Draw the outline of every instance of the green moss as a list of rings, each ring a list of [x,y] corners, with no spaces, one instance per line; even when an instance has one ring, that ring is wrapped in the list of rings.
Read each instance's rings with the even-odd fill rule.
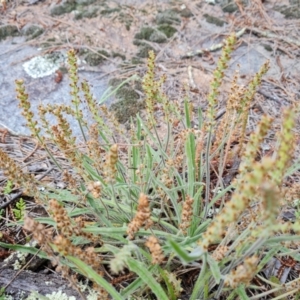
[[[232,13],[238,10],[238,6],[236,4],[234,0],[221,0],[220,3],[223,11],[228,13]],[[249,0],[240,0],[241,4],[244,6],[248,5]]]
[[[193,14],[190,9],[186,8],[183,8],[185,9],[179,11],[180,16],[185,18],[189,18],[193,16]]]
[[[134,45],[138,46],[142,46],[146,44],[144,41],[136,39],[134,39],[133,42]]]
[[[154,28],[150,27],[142,27],[139,33],[136,34],[134,38],[137,39],[142,39],[147,40],[149,41],[151,36],[155,30]]]
[[[125,123],[130,120],[131,117],[135,117],[137,113],[138,113],[143,109],[145,108],[145,103],[141,102],[136,99],[126,99],[118,102],[114,104],[112,104],[110,109],[114,112],[117,119],[120,123]]]
[[[216,17],[206,14],[204,14],[204,16],[207,22],[215,25],[218,26],[222,27],[225,23],[226,25],[226,22]]]
[[[47,42],[43,42],[45,43],[41,43],[40,46],[41,48],[46,49],[52,46],[52,44]]]
[[[98,53],[90,52],[92,51],[87,51],[87,53],[85,57],[86,62],[91,66],[96,66],[100,64],[101,63],[107,59],[105,58],[110,56],[109,53],[104,50],[100,50],[96,52]]]
[[[76,3],[80,5],[89,5],[97,1],[98,0],[75,0]]]
[[[121,12],[120,13],[118,17],[118,19],[119,19],[121,23],[125,24],[126,29],[129,31],[131,27],[132,21],[133,23],[133,17],[129,14]]]
[[[269,51],[273,51],[273,48],[268,44],[262,44],[262,45],[265,49],[265,50]]]
[[[19,35],[18,29],[17,26],[13,25],[2,25],[4,26],[0,26],[0,40],[4,39],[9,36],[15,36]]]
[[[64,74],[68,74],[68,69],[64,66],[62,66],[58,69]]]
[[[138,80],[134,84],[134,88],[128,83],[127,83],[117,90],[116,95],[115,93],[116,98],[120,100],[116,103],[112,104],[110,109],[114,112],[116,117],[120,123],[126,123],[130,118],[135,116],[140,110],[144,108],[144,104],[139,101],[140,96],[135,89],[141,86],[141,84]],[[113,88],[117,88],[124,80],[119,78],[113,78],[109,80],[109,85],[113,87]]]
[[[300,7],[296,6],[287,6],[283,5],[285,6],[278,6],[274,8],[276,10],[283,14],[287,19],[299,19],[300,17]]]
[[[56,16],[71,12],[72,11],[76,9],[76,3],[72,1],[73,2],[67,2],[67,1],[60,4],[54,6],[50,11],[51,16]]]
[[[139,95],[134,89],[129,86],[122,86],[115,94],[117,98],[124,100],[135,100],[139,99]]]
[[[97,16],[98,9],[99,8],[93,7],[89,9],[88,10],[83,12],[83,18],[93,18]]]
[[[123,60],[127,59],[125,58],[127,57],[123,54],[117,52],[113,52],[112,55],[113,58],[119,57]]]
[[[22,31],[22,34],[27,36],[28,37],[27,40],[33,39],[40,35],[44,32],[43,28],[37,25],[32,24],[28,24],[23,27],[21,33]]]
[[[167,41],[167,36],[162,32],[154,28],[150,27],[145,27],[141,28],[140,32],[135,35],[135,39],[134,44],[136,45],[140,45],[140,43],[136,40],[145,40],[157,43],[163,43]]]
[[[83,12],[81,11],[76,11],[74,15],[74,19],[77,20],[79,20],[83,18]]]
[[[222,5],[222,9],[224,12],[231,13],[232,13],[238,10],[238,6],[234,3],[230,3],[228,4],[227,4],[223,6]]]
[[[136,55],[136,56],[142,58],[147,58],[149,55],[148,54],[150,50],[153,50],[155,53],[155,49],[149,45],[148,44],[144,44],[146,45],[142,45],[141,48],[140,46],[138,51]]]
[[[174,27],[168,24],[162,24],[158,26],[157,29],[162,32],[169,38],[173,36],[177,31]]]
[[[108,83],[108,85],[114,88],[118,87],[124,80],[123,80],[119,78],[111,78]],[[129,87],[129,84],[127,83],[123,86],[126,87],[126,86]]]
[[[56,64],[61,62],[62,58],[62,54],[59,52],[54,52],[47,54],[47,59]]]
[[[55,42],[56,40],[54,37],[53,38],[49,38],[45,41],[51,42]]]
[[[163,43],[167,41],[167,37],[163,32],[156,30],[151,34],[151,35],[149,39],[149,41],[156,43]]]
[[[130,31],[131,23],[132,22],[126,22],[125,25],[126,30],[129,31]]]
[[[102,15],[107,15],[111,14],[115,12],[120,12],[121,10],[121,8],[108,8],[103,10],[99,13]]]
[[[140,58],[136,57],[132,57],[131,62],[131,64],[135,65],[139,65],[144,63]]]

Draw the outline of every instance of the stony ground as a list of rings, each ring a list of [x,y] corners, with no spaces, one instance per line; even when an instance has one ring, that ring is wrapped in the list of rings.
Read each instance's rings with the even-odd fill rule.
[[[288,1],[263,0],[241,1],[226,0],[212,1],[111,1],[106,0],[46,1],[5,1],[2,5],[0,28],[0,59],[2,66],[0,73],[0,107],[4,113],[0,118],[0,122],[16,132],[27,133],[23,121],[20,128],[19,113],[13,91],[13,79],[18,78],[25,78],[32,100],[33,106],[49,102],[56,103],[68,101],[68,82],[64,75],[66,68],[64,56],[67,49],[76,48],[80,59],[80,70],[96,87],[94,91],[98,99],[107,85],[107,80],[112,79],[109,84],[114,85],[134,74],[144,75],[145,67],[145,59],[150,48],[157,52],[158,73],[166,73],[168,77],[166,89],[171,99],[183,98],[183,87],[196,106],[205,107],[209,83],[224,38],[232,31],[240,33],[239,41],[228,71],[228,80],[239,64],[240,84],[246,84],[252,76],[267,59],[271,60],[271,68],[264,82],[258,100],[263,110],[271,110],[276,116],[280,107],[296,101],[299,96],[299,76],[300,62],[296,59],[299,55],[299,26],[300,6],[299,1],[292,0]],[[122,101],[112,107],[123,124],[139,110],[143,108],[140,86],[138,80],[117,93],[117,98]],[[49,73],[36,75],[24,71],[24,63],[40,54],[56,63]],[[220,107],[227,100],[225,94],[220,100]],[[31,66],[31,71],[39,68],[39,63]],[[10,122],[5,121],[7,115],[11,117]],[[14,122],[10,113],[14,113]],[[129,113],[124,115],[124,108]]]

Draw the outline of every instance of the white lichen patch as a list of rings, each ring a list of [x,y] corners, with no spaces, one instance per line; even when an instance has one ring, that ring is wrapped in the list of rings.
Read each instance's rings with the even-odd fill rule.
[[[53,55],[54,54],[50,54],[48,55],[35,57],[28,61],[23,64],[23,67],[26,73],[33,78],[40,78],[51,75],[52,74],[59,69],[60,65],[64,62],[65,58],[63,55],[59,54]]]
[[[26,259],[29,254],[29,253],[17,251],[15,252],[14,252],[8,257],[3,261],[6,265],[10,264],[13,266],[14,270],[18,270],[22,268],[26,263]],[[37,243],[36,241],[32,241],[30,242],[25,244],[24,246],[34,247],[38,244]],[[1,297],[0,299],[1,300]]]
[[[17,252],[16,257],[16,259],[13,265],[14,270],[18,270],[22,268],[26,263],[26,258],[28,254],[26,253]]]
[[[44,296],[41,295],[36,292],[32,292],[26,299],[27,300],[42,300],[40,299],[47,300],[75,300],[77,299],[73,296],[69,296],[62,292],[63,291],[58,291],[56,292],[52,292],[52,294],[47,294]]]

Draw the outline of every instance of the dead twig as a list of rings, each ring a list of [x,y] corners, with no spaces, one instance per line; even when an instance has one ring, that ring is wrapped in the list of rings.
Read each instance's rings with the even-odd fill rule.
[[[195,56],[201,56],[206,53],[209,52],[213,52],[221,49],[224,45],[224,44],[225,39],[223,42],[216,44],[212,45],[210,48],[204,49],[200,49],[195,51],[189,52],[182,56],[181,55],[181,59],[187,58],[191,58]],[[242,36],[246,31],[246,28],[244,28],[242,29],[236,33],[236,37],[238,38]]]

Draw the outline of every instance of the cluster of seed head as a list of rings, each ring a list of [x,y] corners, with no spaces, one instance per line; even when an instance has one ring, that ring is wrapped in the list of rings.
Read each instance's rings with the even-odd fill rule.
[[[70,93],[72,97],[72,102],[78,109],[79,103],[80,105],[79,90],[80,92],[78,85],[79,79],[78,74],[78,70],[77,59],[76,54],[74,48],[67,52],[68,64],[69,67],[68,72],[70,80],[70,86],[71,90]]]
[[[52,243],[53,232],[52,228],[48,229],[42,224],[34,220],[27,216],[24,219],[24,224],[23,228],[28,231],[32,232],[34,240],[37,241],[40,246],[43,246],[43,249],[49,256],[50,257],[54,258],[54,254],[51,247],[50,246],[51,241]]]
[[[89,128],[89,139],[87,142],[88,152],[89,156],[93,161],[93,165],[96,169],[101,170],[102,168],[102,156],[103,150],[100,144],[99,139],[98,128],[98,124],[96,123],[94,124],[92,124]]]
[[[73,193],[76,193],[76,190],[78,186],[78,180],[70,173],[66,170],[64,170],[62,174],[62,178],[65,183],[67,183],[69,189],[72,190]]]
[[[53,199],[49,201],[50,209],[52,213],[57,226],[57,228],[61,235],[62,236],[69,238],[73,235],[80,236],[81,236],[91,241],[96,242],[97,242],[97,239],[91,234],[83,231],[84,223],[79,220],[80,219],[76,220],[79,221],[73,225],[72,222],[71,218],[69,217],[67,212],[61,204],[59,204],[57,200]]]
[[[129,237],[129,239],[133,239],[136,232],[142,227],[146,229],[148,229],[152,224],[153,223],[151,219],[150,220],[151,214],[148,197],[145,194],[141,193],[139,197],[138,203],[137,212],[135,216],[132,221],[128,224],[127,233]]]
[[[152,264],[159,264],[163,262],[164,258],[164,256],[161,247],[157,238],[153,236],[150,236],[145,244],[148,247],[151,254],[152,260]]]
[[[228,250],[228,247],[223,245],[219,245],[214,251],[212,254],[212,258],[216,261],[220,261],[225,257]]]
[[[257,72],[251,81],[248,85],[246,90],[244,91],[243,96],[240,101],[241,105],[240,114],[240,122],[241,126],[240,133],[241,142],[239,144],[239,153],[241,153],[244,139],[245,139],[247,125],[249,112],[250,110],[250,106],[254,97],[255,94],[258,87],[261,83],[262,78],[270,68],[270,64],[268,60],[260,69],[258,73]]]
[[[255,163],[255,159],[260,145],[263,141],[269,130],[271,128],[272,118],[268,116],[263,116],[263,117],[258,125],[256,132],[252,133],[249,140],[248,144],[247,144],[243,154],[243,159],[241,163],[239,168],[239,172],[241,177],[246,173],[252,170],[252,167]]]
[[[292,161],[295,145],[295,140],[293,130],[295,126],[295,112],[291,109],[286,109],[283,113],[282,129],[279,135],[279,146],[277,150],[274,173],[272,175],[273,178],[278,184],[282,182],[286,170]]]
[[[87,188],[90,193],[91,193],[94,198],[99,198],[101,194],[101,182],[99,181],[95,181],[97,182],[92,182],[88,184]]]
[[[231,84],[231,88],[228,99],[226,105],[226,110],[225,114],[218,125],[215,131],[215,138],[211,152],[215,152],[215,151],[221,144],[225,137],[227,139],[225,144],[230,145],[232,140],[234,139],[239,141],[238,132],[240,126],[238,126],[237,122],[242,122],[239,118],[239,112],[241,109],[241,103],[240,99],[243,97],[244,89],[237,84],[238,76],[238,72],[236,72],[234,76]],[[231,135],[227,138],[226,135],[231,131]]]
[[[196,144],[195,161],[196,170],[197,174],[200,167],[200,165],[199,165],[202,154],[203,148],[204,148],[205,136],[205,131],[201,129],[199,137],[197,139]]]
[[[243,264],[238,266],[235,270],[233,270],[226,276],[225,281],[225,285],[229,286],[232,288],[237,288],[239,284],[243,284],[247,286],[249,285],[252,279],[255,275],[256,274],[258,258],[255,256],[251,256],[253,257],[246,258]]]
[[[60,149],[68,159],[71,164],[75,167],[77,173],[84,178],[86,177],[85,171],[84,171],[82,162],[83,158],[83,157],[82,153],[81,153],[75,149],[75,145],[70,144],[64,133],[58,125],[53,125],[52,128],[53,140],[55,143]]]
[[[107,126],[103,127],[107,130],[106,133],[107,133],[106,136],[113,136],[113,134],[119,133],[120,135],[124,135],[124,127],[119,125],[121,124],[119,122],[116,117],[116,116],[113,111],[109,110],[106,105],[101,105],[99,108],[104,119],[111,121],[108,123],[106,122],[107,125],[109,125],[109,127]]]
[[[230,59],[231,52],[233,51],[235,43],[236,43],[236,35],[232,35],[227,38],[227,39],[223,48],[221,56],[219,59],[216,70],[213,73],[213,79],[210,85],[210,92],[208,96],[208,106],[207,123],[207,127],[210,128],[215,124],[216,109],[217,101],[219,93],[219,88],[221,85],[223,81],[224,73],[228,66],[228,62]]]
[[[267,182],[262,183],[260,187],[259,193],[261,194],[261,208],[262,208],[261,212],[261,216],[264,221],[264,225],[267,226],[272,227],[275,222],[278,215],[279,210],[280,206],[280,192],[278,188],[275,184],[270,181],[265,181]]]
[[[244,175],[237,183],[235,192],[232,196],[231,200],[226,203],[223,209],[213,220],[199,242],[199,245],[204,249],[202,250],[207,250],[209,245],[221,239],[225,231],[226,226],[233,222],[237,222],[241,214],[248,206],[251,200],[257,196],[258,189],[264,181],[265,179],[269,177],[269,174],[272,169],[274,163],[272,159],[267,157],[260,163],[256,163],[253,167],[253,171]]]
[[[80,259],[98,273],[98,275],[103,276],[102,265],[102,259],[98,256],[93,247],[89,247],[84,249],[75,246],[71,243],[69,239],[61,235],[57,235],[54,240],[53,243],[56,247],[59,253],[64,256],[74,256]],[[99,299],[108,299],[108,293],[102,288],[95,284],[94,289],[97,291],[101,298]],[[65,272],[64,276],[71,281],[76,288],[76,278],[69,278],[70,276]],[[85,275],[88,277],[88,274]]]
[[[155,55],[154,51],[149,51],[149,55],[147,65],[148,68],[146,73],[143,79],[142,86],[145,93],[145,99],[148,122],[148,126],[150,129],[154,127],[155,126],[157,121],[156,120],[154,116],[155,108],[158,99],[160,94],[160,89],[162,84],[165,80],[165,77],[162,77],[159,81],[155,81]]]
[[[97,123],[100,129],[101,127],[102,131],[105,127],[106,128],[104,120],[99,113],[99,107],[91,92],[90,87],[87,81],[85,79],[81,84],[81,88],[84,94],[84,98],[87,105],[89,109],[92,114],[93,118]]]
[[[104,173],[106,182],[109,183],[115,182],[114,181],[117,174],[117,169],[118,153],[118,146],[119,145],[115,144],[111,146],[106,156],[105,167]]]
[[[70,137],[72,136],[72,132],[69,126],[69,124],[66,124],[67,122],[63,116],[63,113],[67,115],[76,116],[76,112],[69,106],[61,104],[57,105],[47,104],[46,106],[42,105],[38,105],[38,111],[41,123],[48,134],[52,137],[53,137],[52,131],[50,127],[49,123],[46,117],[47,114],[51,114],[55,115],[58,120],[58,124],[61,124],[60,128],[65,128],[66,130],[66,136]]]
[[[111,136],[112,134],[111,128],[118,132],[122,135],[124,134],[124,130],[123,130],[114,114],[109,111],[105,105],[98,105],[97,101],[93,97],[89,84],[84,80],[81,84],[81,89],[84,95],[85,101],[93,117],[93,119],[97,124],[96,128],[101,128],[101,132],[100,134],[102,137],[107,136]],[[97,137],[93,134],[93,139],[98,141]],[[95,157],[92,158],[96,161]],[[106,121],[109,120],[109,122]],[[98,131],[97,134],[98,137]],[[96,134],[96,129],[95,131]]]
[[[186,198],[186,199],[183,204],[182,212],[181,217],[181,222],[179,226],[179,227],[185,235],[186,233],[187,235],[187,230],[190,226],[192,221],[193,211],[193,207],[194,199],[187,195]]]
[[[19,165],[17,165],[15,161],[8,156],[5,152],[0,149],[0,169],[2,169],[5,176],[10,180],[17,186],[22,187],[24,188],[23,193],[28,195],[37,197],[38,198],[40,194],[37,188],[37,183],[33,175],[31,174],[25,174],[22,170]]]
[[[69,255],[77,257],[95,270],[98,270],[101,266],[102,261],[100,257],[98,256],[93,247],[89,247],[85,249],[83,249],[72,244],[70,240],[64,236],[63,235],[60,235],[56,236],[53,242],[56,246],[59,253],[64,256],[68,256]],[[99,272],[100,275],[103,275],[102,272]]]
[[[42,138],[39,134],[41,130],[37,125],[37,121],[33,120],[34,115],[32,111],[31,110],[31,105],[29,99],[29,97],[25,90],[24,81],[22,80],[17,80],[15,81],[16,87],[17,98],[19,101],[19,106],[22,110],[22,114],[25,118],[27,122],[27,125],[30,129],[33,136],[38,137],[39,141],[43,144],[43,140]]]

